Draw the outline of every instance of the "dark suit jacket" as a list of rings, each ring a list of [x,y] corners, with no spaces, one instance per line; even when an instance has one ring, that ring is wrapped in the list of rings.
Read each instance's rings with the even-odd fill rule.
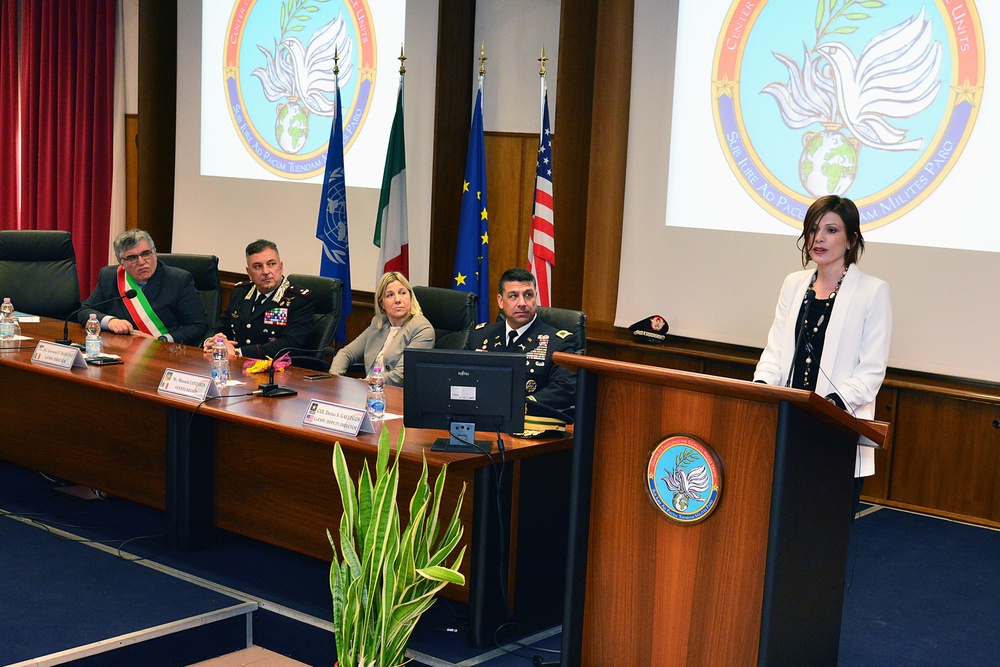
[[[187,271],[167,266],[158,261],[156,270],[142,290],[154,311],[167,329],[174,342],[197,346],[203,342],[208,326],[208,321],[203,304],[195,287],[192,275]],[[91,313],[96,313],[99,320],[107,316],[134,322],[122,299],[101,306],[99,311],[88,306],[120,295],[117,285],[117,265],[103,267],[100,271],[97,285],[84,303],[84,309],[78,315],[79,322],[84,325]]]
[[[222,333],[235,344],[243,356],[258,359],[272,357],[286,347],[302,347],[314,323],[315,303],[310,290],[292,285],[286,277],[265,306],[252,313],[254,300],[258,293],[252,282],[246,281],[237,284],[233,289],[229,303],[222,316]]]
[[[516,342],[517,350],[526,354],[526,395],[528,401],[534,401],[560,412],[564,412],[575,404],[576,386],[576,374],[553,363],[552,356],[554,352],[576,353],[579,343],[571,331],[557,330],[537,317]],[[505,321],[481,325],[472,332],[466,350],[506,351]]]

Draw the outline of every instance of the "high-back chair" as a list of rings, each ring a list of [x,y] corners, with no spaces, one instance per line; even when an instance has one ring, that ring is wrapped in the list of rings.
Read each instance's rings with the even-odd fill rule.
[[[557,329],[570,331],[576,338],[578,342],[578,354],[586,354],[586,314],[581,311],[550,307],[538,306],[537,314],[544,322]]]
[[[188,271],[194,278],[195,287],[200,296],[208,318],[209,326],[209,331],[217,331],[221,313],[221,294],[222,290],[218,270],[218,257],[210,255],[175,253],[157,253],[157,259],[166,265]]]
[[[421,308],[424,315],[435,329],[435,349],[464,349],[475,323],[478,298],[476,294],[447,288],[422,286],[413,286],[413,293]]]
[[[331,346],[342,316],[343,283],[340,279],[304,274],[289,274],[288,279],[294,285],[309,289],[316,305],[314,324],[302,346],[305,349],[324,349]],[[322,352],[314,354],[296,353],[292,354],[293,365],[319,370],[327,370],[330,365]]]
[[[42,316],[63,319],[80,306],[80,289],[74,250],[70,233],[66,231],[52,230],[0,230],[0,300],[8,296],[17,311]]]

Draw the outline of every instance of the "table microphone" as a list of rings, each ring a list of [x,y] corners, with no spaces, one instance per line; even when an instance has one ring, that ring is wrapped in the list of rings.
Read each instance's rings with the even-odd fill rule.
[[[291,352],[296,352],[308,354],[324,353],[332,348],[308,349],[292,347],[287,347],[279,350],[273,357],[269,373],[269,378],[267,383],[258,385],[258,389],[263,397],[269,398],[273,398],[297,395],[297,391],[287,387],[280,386],[275,383],[275,368],[274,361],[286,353]]]
[[[125,299],[131,299],[137,297],[137,291],[133,289],[129,289],[124,295],[121,295],[92,304],[88,304],[84,305],[70,313],[66,318],[64,322],[63,338],[54,342],[61,345],[71,345],[72,341],[68,337],[68,322],[73,316],[84,310],[90,309],[120,300]]]

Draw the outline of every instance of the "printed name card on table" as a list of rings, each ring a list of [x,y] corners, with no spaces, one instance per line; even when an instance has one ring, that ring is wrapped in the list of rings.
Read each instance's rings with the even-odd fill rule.
[[[185,372],[166,368],[157,389],[158,393],[167,394],[201,401],[221,395],[217,385],[212,377]]]
[[[312,399],[301,422],[305,425],[313,426],[339,433],[355,436],[359,433],[374,433],[375,429],[369,414],[365,409],[354,408]]]
[[[31,357],[31,362],[51,366],[68,370],[73,367],[88,367],[83,354],[77,347],[57,344],[53,342],[39,341]]]

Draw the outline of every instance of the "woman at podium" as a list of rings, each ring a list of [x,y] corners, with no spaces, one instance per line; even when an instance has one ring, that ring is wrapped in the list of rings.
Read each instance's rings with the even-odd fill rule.
[[[858,209],[850,199],[829,195],[817,199],[807,211],[797,245],[801,253],[803,270],[787,275],[782,286],[765,347],[754,374],[754,381],[814,391],[860,419],[874,418],[876,396],[885,377],[892,329],[892,306],[889,284],[861,271],[856,265],[864,250]],[[855,471],[858,478],[874,474],[874,451],[867,447],[859,447]]]

